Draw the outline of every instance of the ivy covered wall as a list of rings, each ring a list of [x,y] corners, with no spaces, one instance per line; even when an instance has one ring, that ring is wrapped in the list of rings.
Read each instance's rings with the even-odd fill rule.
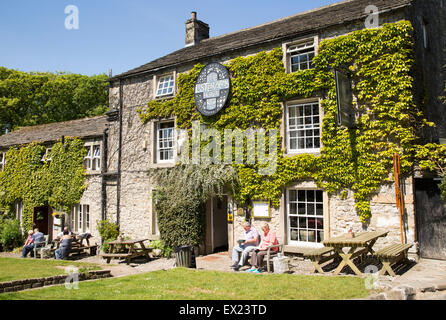
[[[86,187],[85,181],[86,177],[83,162],[86,152],[83,141],[76,138],[66,138],[63,144],[59,141],[53,145],[50,153],[51,161],[41,161],[47,147],[37,143],[33,143],[16,148],[10,148],[6,155],[7,162],[4,171],[0,171],[0,209],[13,212],[15,201],[19,200],[23,201],[23,230],[32,230],[34,208],[39,206],[48,205],[54,209],[69,212],[72,205],[78,203]]]
[[[236,199],[243,203],[247,199],[269,199],[274,206],[279,206],[283,188],[292,183],[304,179],[314,179],[319,187],[325,189],[329,194],[337,192],[344,194],[347,189],[353,190],[358,214],[364,223],[371,217],[369,201],[380,185],[391,179],[393,153],[401,154],[402,173],[407,174],[411,172],[417,153],[417,136],[424,125],[433,125],[426,122],[422,113],[413,102],[414,65],[413,30],[410,22],[403,21],[398,23],[386,24],[382,28],[361,30],[336,38],[322,41],[312,69],[288,74],[284,70],[282,49],[278,48],[268,52],[261,52],[253,56],[236,58],[226,65],[232,77],[232,90],[230,100],[226,108],[216,116],[206,117],[197,112],[194,99],[194,89],[195,81],[203,65],[198,64],[188,73],[178,75],[178,94],[171,100],[149,102],[148,106],[139,110],[141,120],[145,122],[154,119],[176,116],[177,128],[190,129],[192,120],[198,120],[217,130],[234,129],[263,128],[267,130],[281,128],[284,109],[281,102],[297,99],[320,97],[324,114],[322,132],[322,147],[319,155],[303,154],[291,156],[278,155],[276,172],[270,176],[259,175],[257,165],[237,166],[240,182],[240,189],[233,193]],[[355,129],[340,128],[336,124],[336,93],[333,68],[349,71],[353,81],[354,107],[358,115]]]

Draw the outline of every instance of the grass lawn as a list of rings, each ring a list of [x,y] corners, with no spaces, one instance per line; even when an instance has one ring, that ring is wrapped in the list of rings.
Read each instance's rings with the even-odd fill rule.
[[[98,270],[102,269],[98,265],[86,263],[82,263],[70,261],[54,260],[47,260],[24,258],[26,259],[16,258],[8,258],[0,257],[0,282],[24,279],[48,277],[52,276],[65,274],[64,266],[73,266],[78,267],[81,272],[89,270]]]
[[[365,287],[364,279],[354,277],[330,276],[313,276],[291,275],[286,274],[278,275],[235,273],[211,271],[201,271],[179,268],[166,271],[159,271],[124,277],[99,280],[91,282],[80,282],[78,290],[68,290],[63,285],[16,293],[0,294],[0,300],[19,299],[47,300],[51,299],[84,300],[174,300],[178,299],[193,300],[287,300],[329,300],[359,298],[368,296],[369,292]]]

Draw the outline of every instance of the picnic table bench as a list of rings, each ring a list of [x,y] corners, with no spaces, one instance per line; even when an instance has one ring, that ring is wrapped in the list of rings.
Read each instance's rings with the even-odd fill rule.
[[[375,231],[373,232],[363,232],[358,234],[354,237],[349,237],[345,235],[324,240],[322,243],[328,247],[333,247],[335,251],[342,259],[342,260],[333,274],[338,275],[347,264],[353,271],[357,275],[361,276],[362,274],[353,262],[353,260],[359,257],[361,259],[366,257],[368,253],[374,254],[373,246],[378,239],[378,238],[387,236],[388,231]],[[342,250],[345,248],[349,248],[347,254]]]
[[[146,246],[145,248],[144,242],[149,239],[137,239],[135,240],[118,240],[109,242],[110,248],[110,252],[108,253],[101,254],[102,258],[106,259],[107,263],[110,263],[111,259],[125,259],[128,265],[132,259],[141,256],[145,256],[150,259],[149,253],[154,249]],[[139,244],[140,248],[136,247],[136,244]]]
[[[384,275],[387,271],[391,276],[395,276],[395,273],[391,267],[402,260],[407,259],[408,250],[414,245],[412,244],[393,244],[386,247],[376,252],[375,255],[382,263],[382,268],[379,273],[380,275]]]
[[[338,257],[338,255],[333,247],[324,247],[320,248],[314,249],[304,253],[304,256],[309,259],[310,259],[313,264],[313,273],[318,272],[323,274],[324,272],[322,268],[322,264]]]
[[[79,238],[75,235],[72,235],[72,245],[70,251],[68,255],[69,256],[73,254],[78,254],[87,253],[90,255],[95,255],[97,251],[97,245],[90,245],[89,239],[85,239],[86,241],[86,245],[83,244],[83,238]],[[51,249],[51,251],[54,257],[54,252],[58,249],[60,245],[60,241],[59,239],[55,239],[54,241],[53,239],[54,246],[55,247]]]

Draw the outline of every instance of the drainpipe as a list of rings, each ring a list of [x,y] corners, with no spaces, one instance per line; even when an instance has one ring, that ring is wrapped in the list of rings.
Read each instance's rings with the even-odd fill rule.
[[[103,149],[101,163],[102,163],[101,170],[101,175],[102,179],[101,184],[102,189],[101,192],[101,204],[102,220],[106,220],[107,218],[106,209],[107,203],[106,182],[105,175],[107,172],[107,168],[108,146],[108,128],[106,128],[103,132],[102,143]]]
[[[121,168],[122,146],[122,128],[123,98],[123,94],[122,79],[119,79],[119,136],[118,159],[118,165],[117,172],[118,170],[117,185],[117,200],[116,219],[118,227],[118,230],[120,227],[120,205],[121,183]]]

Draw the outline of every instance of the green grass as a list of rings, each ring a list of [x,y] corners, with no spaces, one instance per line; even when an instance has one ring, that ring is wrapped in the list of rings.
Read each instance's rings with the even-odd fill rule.
[[[0,294],[0,300],[18,299],[47,300],[53,299],[82,300],[92,300],[96,299],[109,300],[174,300],[178,299],[195,300],[300,300],[330,300],[360,298],[368,296],[369,291],[365,289],[364,279],[354,277],[314,276],[290,275],[286,274],[278,275],[235,273],[211,271],[199,271],[181,268],[177,268],[167,271],[159,271],[124,277],[99,280],[91,282],[80,282],[78,290],[68,290],[62,285],[35,290],[4,294]]]
[[[63,267],[70,266],[78,267],[80,272],[84,272],[90,270],[100,270],[101,268],[97,265],[89,263],[82,263],[70,261],[54,260],[47,260],[24,258],[26,259],[16,258],[6,258],[0,257],[0,282],[24,279],[48,277],[52,276],[65,274],[65,271]]]

